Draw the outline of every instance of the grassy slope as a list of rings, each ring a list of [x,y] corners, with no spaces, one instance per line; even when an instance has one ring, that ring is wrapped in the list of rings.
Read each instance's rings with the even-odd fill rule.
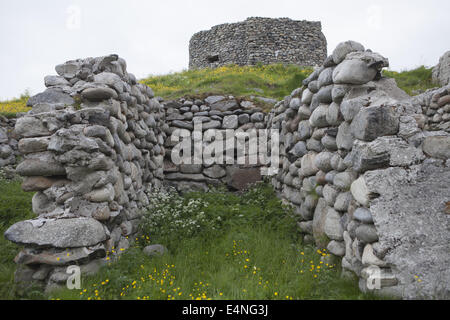
[[[247,98],[251,96],[261,96],[280,100],[300,86],[302,81],[312,72],[312,68],[304,68],[293,65],[273,64],[275,65],[240,66],[230,65],[215,69],[190,70],[164,75],[151,76],[140,81],[154,89],[156,95],[168,99],[175,99],[181,97],[197,96],[201,97],[212,94],[234,95],[239,98]],[[412,70],[399,72],[393,71],[383,71],[384,76],[395,78],[399,86],[409,94],[413,95],[435,86],[432,82],[431,69],[423,66]],[[13,116],[18,112],[25,112],[30,109],[25,106],[28,98],[28,93],[24,93],[20,98],[7,101],[0,102],[0,115]],[[272,106],[260,102],[260,106],[266,110]]]
[[[387,77],[394,78],[396,81],[398,86],[410,95],[416,95],[426,90],[438,86],[432,82],[432,68],[427,68],[423,66],[414,69],[400,72],[383,70],[383,75]]]
[[[237,97],[248,97],[252,95],[280,99],[289,94],[295,89],[301,86],[301,81],[310,74],[312,69],[289,65],[248,66],[242,67],[230,65],[216,69],[189,70],[171,74],[158,76],[151,76],[140,81],[154,89],[156,95],[168,99],[178,98],[183,96],[213,94],[231,94]],[[382,75],[396,79],[398,86],[411,95],[418,94],[416,93],[436,86],[432,82],[432,69],[422,66],[412,70],[398,72],[385,70]]]
[[[312,72],[312,68],[304,68],[293,65],[289,65],[273,64],[275,65],[239,66],[231,65],[213,69],[190,70],[161,76],[151,76],[141,82],[149,86],[154,90],[156,95],[161,96],[167,99],[172,99],[184,96],[195,95],[220,94],[233,95],[237,97],[260,96],[281,99],[290,93],[300,85],[302,81]]]
[[[16,113],[21,112],[26,112],[30,110],[32,108],[27,107],[26,104],[29,98],[29,93],[25,93],[20,96],[20,98],[8,100],[6,101],[0,101],[0,115],[2,115],[8,117],[15,117]]]

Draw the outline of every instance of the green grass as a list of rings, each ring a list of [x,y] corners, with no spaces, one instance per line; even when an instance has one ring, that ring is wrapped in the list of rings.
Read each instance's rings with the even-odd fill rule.
[[[302,81],[312,72],[312,68],[278,64],[266,65],[259,65],[253,66],[243,66],[229,65],[214,69],[187,70],[164,75],[152,75],[140,81],[153,89],[156,96],[160,96],[167,100],[183,97],[192,98],[204,98],[209,95],[232,95],[240,99],[247,99],[251,96],[260,96],[280,100],[291,93],[295,89],[302,86]],[[415,69],[400,72],[384,70],[382,75],[395,79],[399,87],[411,95],[415,95],[437,85],[432,83],[432,69],[422,66]],[[26,91],[20,98],[0,102],[0,115],[14,118],[17,112],[25,112],[31,109],[25,106],[30,94]],[[255,99],[255,104],[267,111],[274,106]]]
[[[144,234],[138,238],[135,245],[113,262],[106,266],[96,275],[82,278],[82,288],[78,290],[64,289],[50,294],[49,299],[135,299],[168,300],[181,299],[185,300],[230,299],[374,299],[373,295],[360,293],[356,281],[346,280],[340,277],[339,265],[332,263],[327,253],[302,244],[295,231],[294,222],[288,214],[290,210],[282,206],[271,187],[264,184],[248,193],[239,195],[219,190],[207,193],[195,193],[172,199],[181,208],[183,201],[197,200],[208,220],[221,217],[220,221],[211,224],[195,232],[187,232],[182,240],[173,233],[173,237],[157,226],[154,234]],[[162,243],[169,246],[169,254],[159,257],[149,258],[142,253],[142,247],[150,243]],[[197,213],[190,214],[188,209],[182,213],[193,218]],[[171,215],[171,209],[167,209],[166,214]]]
[[[12,243],[4,238],[3,235],[7,228],[16,222],[32,218],[33,214],[31,208],[31,199],[33,195],[32,193],[26,193],[21,190],[21,182],[17,180],[5,180],[0,177],[0,231],[1,235],[0,240],[0,299],[11,299],[15,298],[15,289],[13,277],[16,266],[13,260],[20,249],[20,247]]]
[[[383,75],[387,77],[394,78],[396,81],[398,86],[410,95],[416,95],[422,93],[428,89],[433,88],[439,86],[432,82],[432,68],[426,68],[424,65],[415,69],[400,72],[384,70]]]
[[[340,266],[334,262],[326,252],[318,251],[311,246],[304,246],[299,239],[290,208],[284,207],[268,184],[261,184],[245,193],[239,194],[220,189],[205,193],[192,193],[181,196],[172,193],[167,200],[172,205],[169,209],[160,198],[153,201],[154,207],[145,216],[141,229],[141,233],[130,249],[104,267],[95,276],[82,276],[82,288],[78,290],[63,289],[47,295],[34,291],[20,297],[15,294],[13,275],[16,267],[12,260],[20,248],[1,237],[0,243],[0,299],[113,299],[203,299],[378,299],[374,295],[360,293],[356,281],[343,279],[340,275]],[[14,222],[32,217],[31,204],[32,194],[21,191],[19,181],[0,180],[0,209],[2,213],[1,226],[2,233]],[[181,225],[163,226],[163,220],[157,220],[152,232],[148,231],[149,221],[155,222],[152,212],[164,213],[169,216],[180,210],[184,220],[203,226],[193,231]],[[163,256],[150,258],[142,253],[144,245],[162,243],[168,247],[169,253]]]
[[[0,101],[0,115],[2,115],[8,118],[14,118],[18,112],[26,112],[32,109],[28,107],[27,108],[26,104],[30,96],[30,95],[29,91],[26,91],[22,94],[21,94],[19,98],[7,100],[5,101]]]
[[[302,86],[302,81],[312,72],[312,68],[305,68],[293,65],[274,64],[270,65],[244,66],[229,65],[214,69],[189,70],[165,75],[154,75],[140,81],[154,89],[156,95],[168,99],[174,99],[182,97],[203,97],[214,94],[233,95],[239,98],[247,98],[251,96],[263,96],[280,100],[297,88]],[[384,70],[382,75],[395,79],[399,87],[410,95],[418,94],[436,86],[432,81],[432,69],[422,66],[415,69],[402,71],[400,72]],[[265,110],[269,110],[272,106],[261,105]]]
[[[149,86],[154,90],[156,95],[168,99],[174,99],[185,96],[205,96],[213,94],[233,95],[242,98],[252,96],[262,96],[280,100],[297,88],[301,86],[302,81],[312,72],[312,68],[293,65],[274,64],[270,65],[242,66],[229,65],[213,69],[208,68],[204,69],[183,71],[166,75],[154,75],[140,81]]]

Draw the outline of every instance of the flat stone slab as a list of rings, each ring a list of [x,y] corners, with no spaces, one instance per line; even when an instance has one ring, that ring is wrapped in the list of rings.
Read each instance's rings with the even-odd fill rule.
[[[11,226],[4,234],[7,239],[15,243],[25,245],[31,245],[43,247],[69,248],[93,246],[107,239],[105,231],[102,224],[96,220],[91,218],[81,218],[56,219],[38,219],[22,221]]]
[[[395,168],[365,172],[364,179],[369,191],[380,196],[371,201],[370,208],[379,238],[380,247],[388,248],[388,252],[384,260],[392,266],[393,275],[399,280],[399,295],[407,299],[414,299],[426,297],[432,297],[436,299],[450,299],[450,215],[446,213],[446,204],[450,199],[450,184],[442,182],[450,180],[450,170],[437,161],[409,167],[411,169]],[[419,283],[416,276],[422,281]]]

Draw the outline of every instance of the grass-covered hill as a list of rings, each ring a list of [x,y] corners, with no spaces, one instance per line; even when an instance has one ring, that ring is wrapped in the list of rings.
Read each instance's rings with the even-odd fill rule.
[[[273,64],[273,65],[239,66],[231,65],[213,69],[188,70],[164,75],[152,75],[140,81],[151,87],[157,96],[167,99],[174,99],[186,96],[193,96],[202,97],[214,94],[232,95],[239,98],[250,98],[258,103],[258,96],[262,97],[280,100],[297,88],[301,86],[302,81],[314,70],[309,67],[303,67],[292,65]],[[435,86],[432,82],[432,69],[422,66],[415,69],[400,72],[392,71],[384,71],[384,76],[395,78],[399,87],[412,96]],[[18,112],[25,112],[30,109],[25,106],[29,95],[25,93],[20,98],[7,101],[0,102],[0,115],[13,116]],[[262,107],[267,110],[271,105],[266,103]],[[259,100],[263,104],[263,100]]]

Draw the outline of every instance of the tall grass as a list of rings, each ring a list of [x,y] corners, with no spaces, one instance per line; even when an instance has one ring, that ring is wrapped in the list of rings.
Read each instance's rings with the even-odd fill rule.
[[[221,223],[212,223],[197,232],[186,233],[183,238],[179,238],[175,231],[182,230],[183,226],[174,227],[172,235],[159,225],[152,232],[143,234],[136,240],[134,247],[120,256],[116,262],[104,267],[98,275],[82,278],[82,289],[72,291],[65,289],[52,293],[49,299],[117,299],[162,300],[273,299],[295,300],[300,299],[374,299],[373,295],[359,293],[357,283],[340,277],[340,268],[326,252],[317,250],[300,242],[288,208],[283,207],[270,186],[261,185],[245,194],[238,195],[219,190],[207,193],[197,193],[189,194],[179,199],[174,196],[177,208],[182,211],[184,204],[193,200],[201,202],[202,210],[209,220],[220,217]],[[150,243],[161,243],[169,246],[169,254],[163,256],[150,258],[142,254],[142,247]],[[196,214],[188,209],[182,213],[185,218],[195,218]],[[173,216],[174,211],[169,208],[166,213]],[[152,216],[152,208],[147,215]],[[143,232],[148,226],[144,225]]]

